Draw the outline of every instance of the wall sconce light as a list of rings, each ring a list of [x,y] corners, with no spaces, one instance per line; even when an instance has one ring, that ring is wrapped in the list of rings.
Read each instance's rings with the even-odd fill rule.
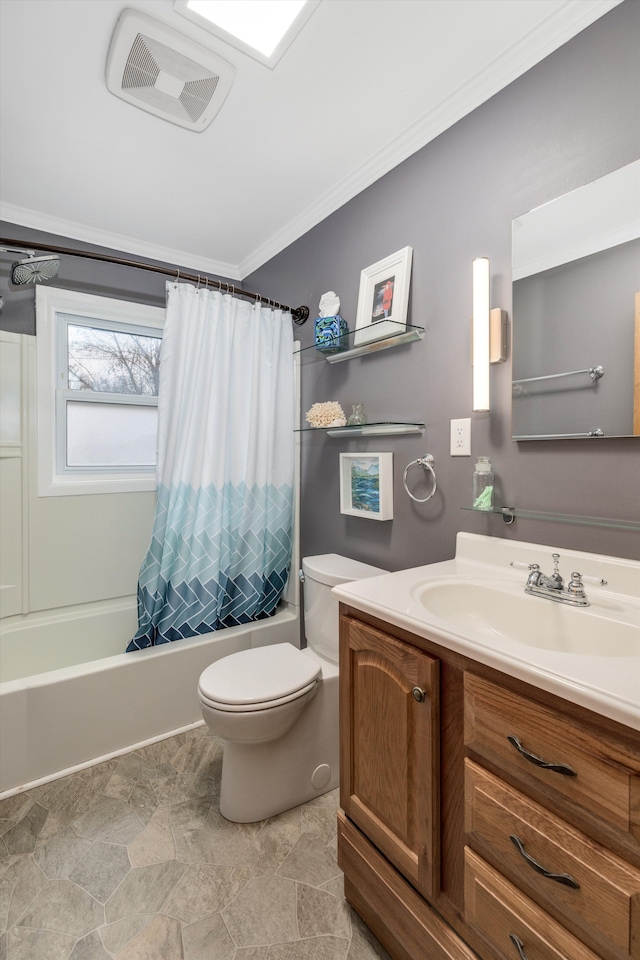
[[[474,412],[486,412],[490,410],[490,383],[489,372],[491,363],[505,362],[506,358],[507,313],[499,308],[490,309],[490,281],[489,260],[485,258],[475,258],[472,263],[473,275],[472,360],[473,368],[473,397],[472,408]]]

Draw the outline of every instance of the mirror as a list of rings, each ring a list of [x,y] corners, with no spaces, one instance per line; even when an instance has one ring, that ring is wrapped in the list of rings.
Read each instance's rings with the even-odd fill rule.
[[[517,218],[512,222],[513,351],[512,440],[640,435],[640,160]]]

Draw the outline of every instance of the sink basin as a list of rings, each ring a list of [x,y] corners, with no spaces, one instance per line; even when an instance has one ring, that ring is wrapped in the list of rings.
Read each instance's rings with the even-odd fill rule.
[[[497,585],[492,581],[453,579],[415,585],[411,591],[411,599],[426,613],[483,642],[492,637],[560,653],[604,657],[636,657],[640,655],[640,613],[611,595],[599,596],[597,602],[592,594],[590,607],[580,608],[525,594],[522,585],[506,581]]]
[[[449,650],[632,728],[640,732],[640,561],[566,549],[558,550],[555,546],[461,532],[457,534],[455,558],[333,587],[334,594],[346,605],[436,645]],[[574,570],[607,585],[601,587],[584,579],[590,606],[579,608],[524,593],[528,566],[535,562],[547,575],[553,569],[553,552],[560,552],[560,570],[565,579]]]

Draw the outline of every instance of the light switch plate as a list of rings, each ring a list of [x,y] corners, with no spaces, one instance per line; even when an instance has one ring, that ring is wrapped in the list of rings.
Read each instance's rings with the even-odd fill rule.
[[[462,419],[451,419],[450,448],[450,456],[471,456],[470,439],[471,421],[469,417]]]

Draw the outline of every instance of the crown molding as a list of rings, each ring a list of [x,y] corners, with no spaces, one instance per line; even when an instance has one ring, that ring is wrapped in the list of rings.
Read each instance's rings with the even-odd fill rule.
[[[201,270],[207,273],[212,273],[229,280],[242,280],[237,266],[211,260],[193,253],[156,245],[140,239],[112,232],[30,209],[6,203],[0,201],[0,220],[63,237],[111,249],[138,257],[143,257],[171,265],[175,264],[191,271]]]
[[[404,131],[399,137],[372,156],[253,251],[240,265],[241,275],[246,277],[406,159],[530,69],[621,2],[623,0],[567,0],[562,6],[521,37],[486,66]]]

